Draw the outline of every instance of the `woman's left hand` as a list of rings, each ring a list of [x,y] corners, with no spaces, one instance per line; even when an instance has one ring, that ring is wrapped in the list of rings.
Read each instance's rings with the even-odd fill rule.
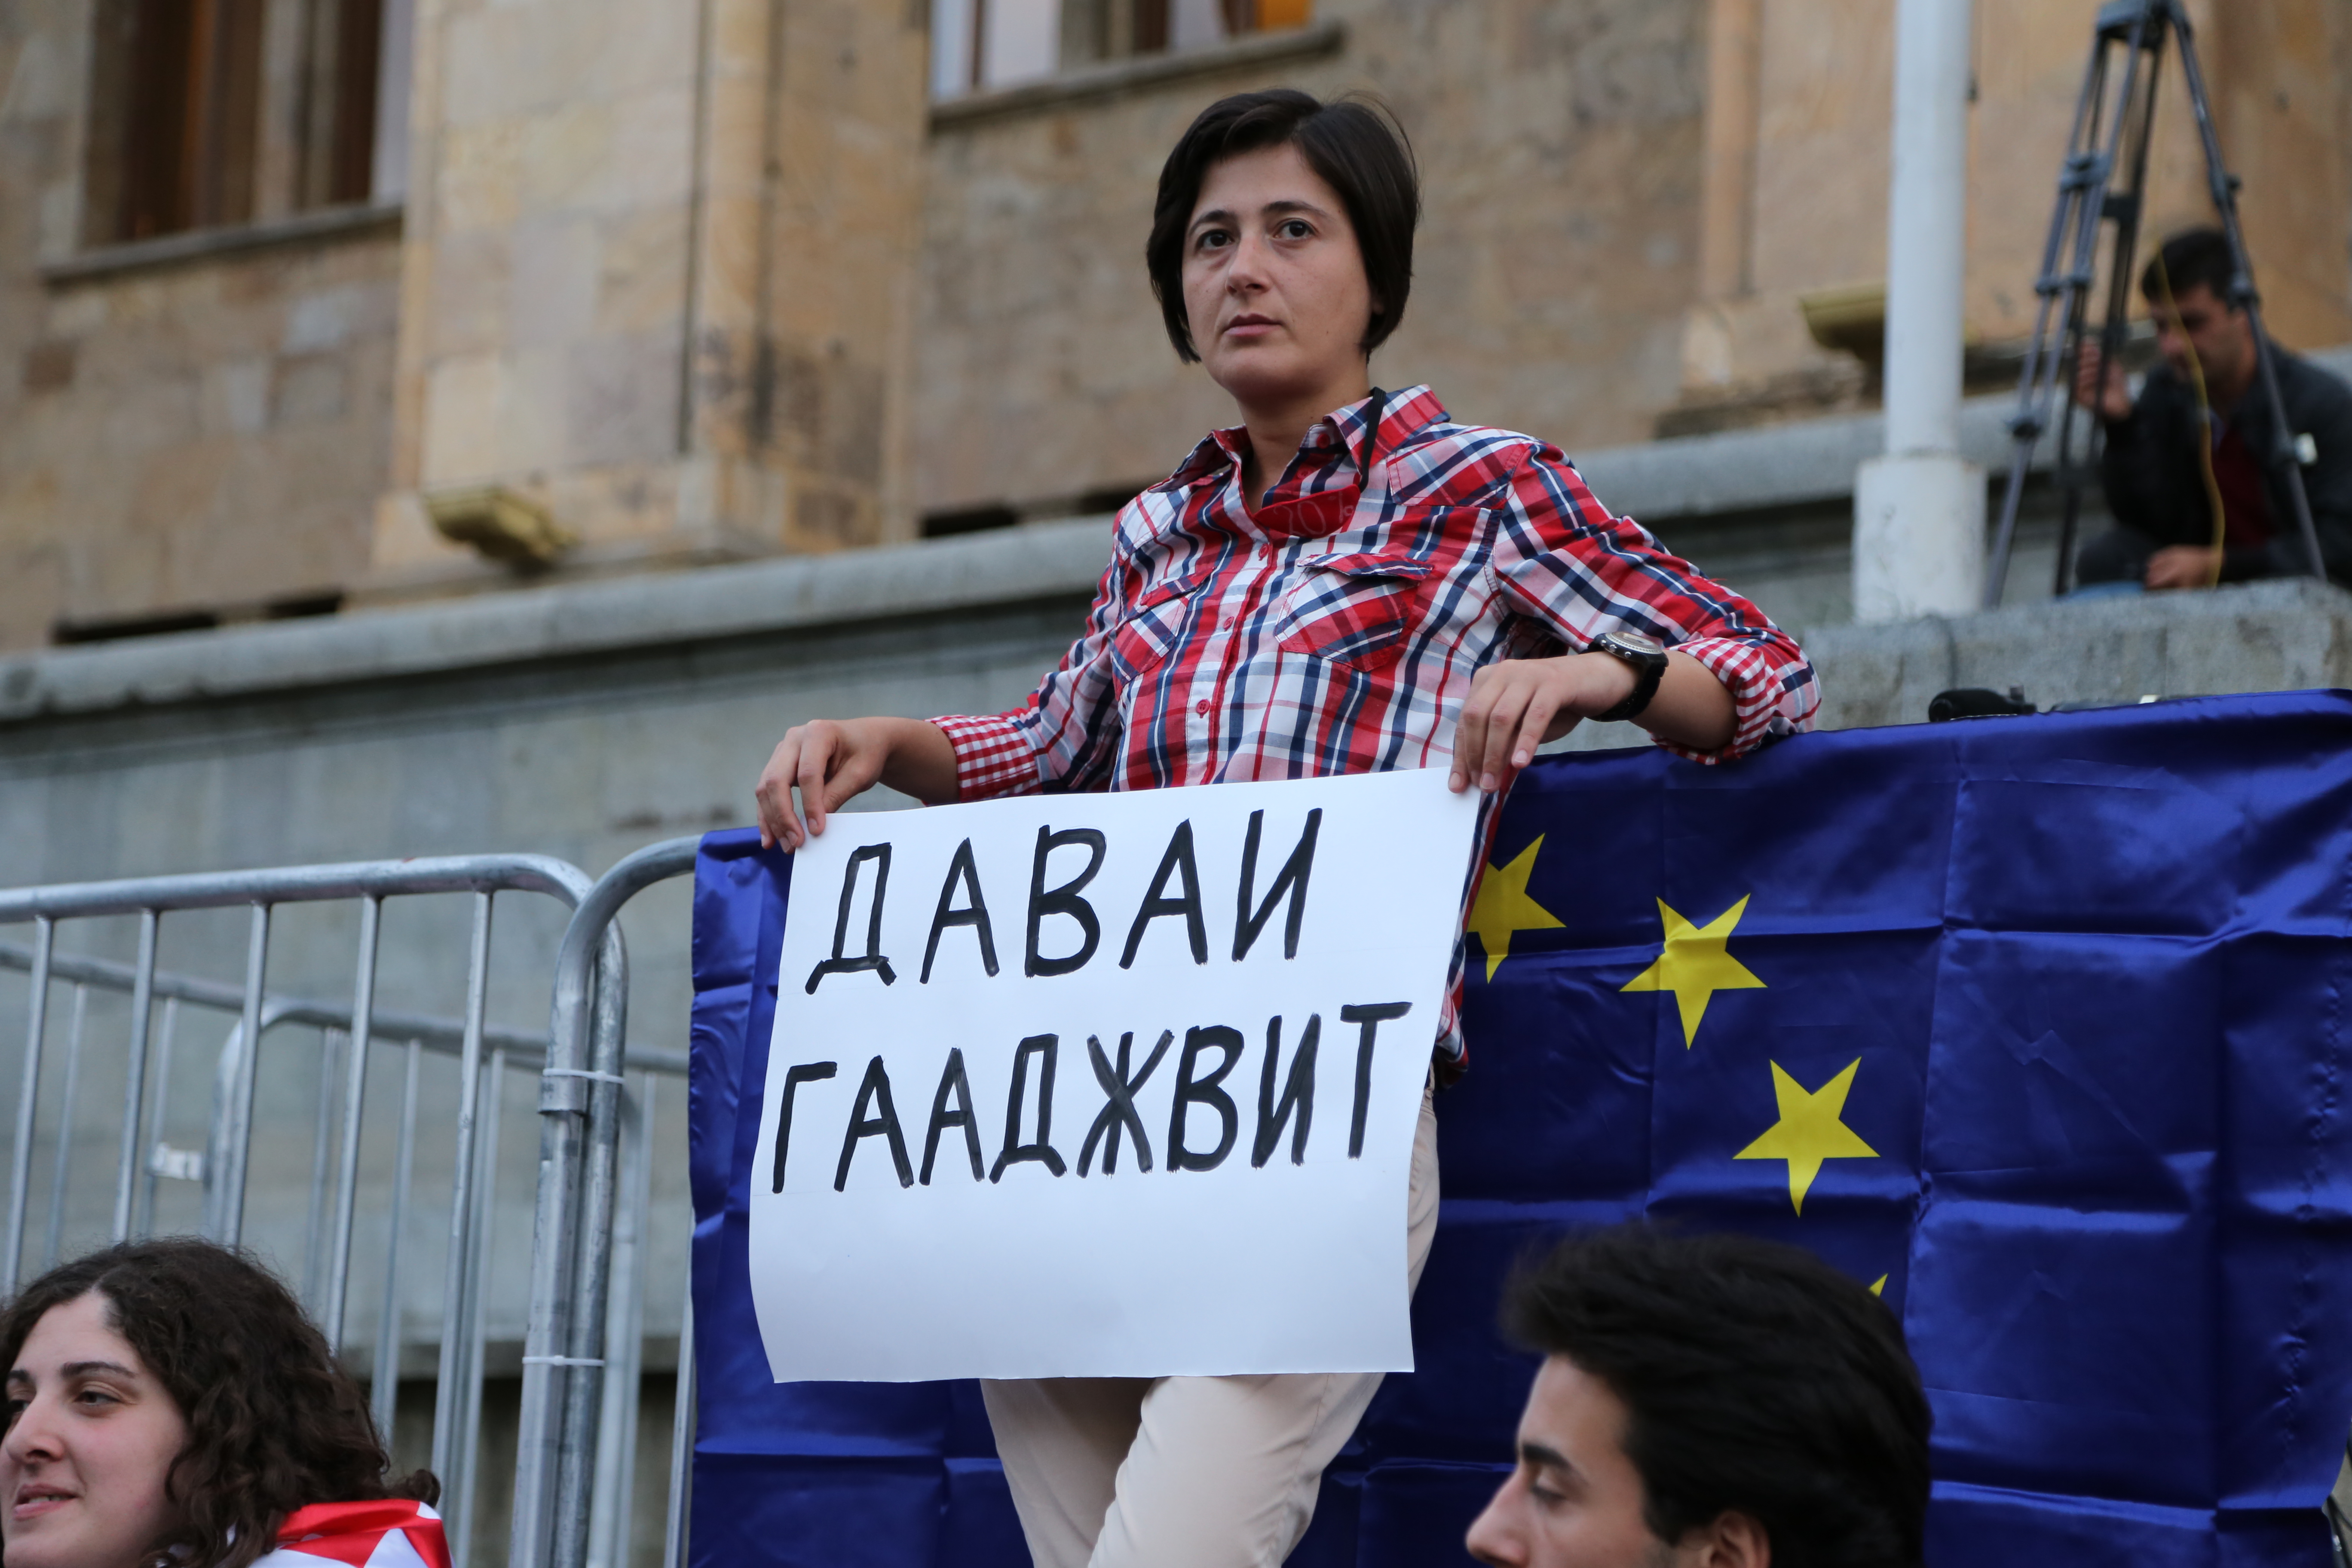
[[[1473,784],[1489,794],[1504,788],[1533,760],[1538,744],[1566,735],[1580,719],[1609,710],[1633,694],[1637,677],[1631,665],[1607,653],[1587,653],[1537,659],[1506,659],[1476,671],[1456,728],[1450,788],[1459,794]]]

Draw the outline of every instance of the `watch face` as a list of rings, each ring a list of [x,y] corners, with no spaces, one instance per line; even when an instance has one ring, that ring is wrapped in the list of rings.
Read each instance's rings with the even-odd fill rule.
[[[1636,631],[1612,631],[1605,634],[1595,641],[1611,645],[1639,656],[1663,655],[1665,651],[1664,645],[1654,638]]]

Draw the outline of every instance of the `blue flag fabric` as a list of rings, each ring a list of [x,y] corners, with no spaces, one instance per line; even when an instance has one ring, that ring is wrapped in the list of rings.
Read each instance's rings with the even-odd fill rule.
[[[1561,1228],[1638,1215],[1793,1241],[1878,1289],[1901,1317],[1937,1415],[1928,1563],[2320,1568],[2330,1556],[2318,1510],[2352,1422],[2352,694],[2306,693],[1801,737],[1735,766],[1709,770],[1645,750],[1546,760],[1520,780],[1503,816],[1467,936],[1469,1077],[1439,1099],[1444,1205],[1413,1317],[1418,1371],[1390,1379],[1325,1483],[1317,1519],[1292,1563],[1379,1568],[1466,1562],[1461,1534],[1503,1475],[1532,1365],[1493,1328],[1500,1281],[1519,1254]],[[695,1567],[958,1568],[1027,1562],[973,1386],[771,1384],[745,1280],[746,1203],[790,865],[746,832],[706,839],[695,903],[692,1142],[699,1403],[691,1533]]]

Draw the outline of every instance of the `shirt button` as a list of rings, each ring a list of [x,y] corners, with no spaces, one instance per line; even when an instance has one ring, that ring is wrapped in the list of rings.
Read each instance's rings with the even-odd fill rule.
[[[1211,700],[1203,699],[1197,702],[1195,708],[1196,713],[1205,717],[1211,712],[1213,705]]]

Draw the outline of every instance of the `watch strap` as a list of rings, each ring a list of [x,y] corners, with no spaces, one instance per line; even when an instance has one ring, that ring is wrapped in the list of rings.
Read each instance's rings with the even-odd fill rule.
[[[1620,721],[1635,718],[1648,708],[1660,686],[1668,660],[1664,650],[1654,652],[1629,647],[1605,635],[1594,640],[1588,650],[1606,653],[1632,666],[1636,675],[1634,689],[1625,699],[1606,711],[1593,716],[1599,721]]]

